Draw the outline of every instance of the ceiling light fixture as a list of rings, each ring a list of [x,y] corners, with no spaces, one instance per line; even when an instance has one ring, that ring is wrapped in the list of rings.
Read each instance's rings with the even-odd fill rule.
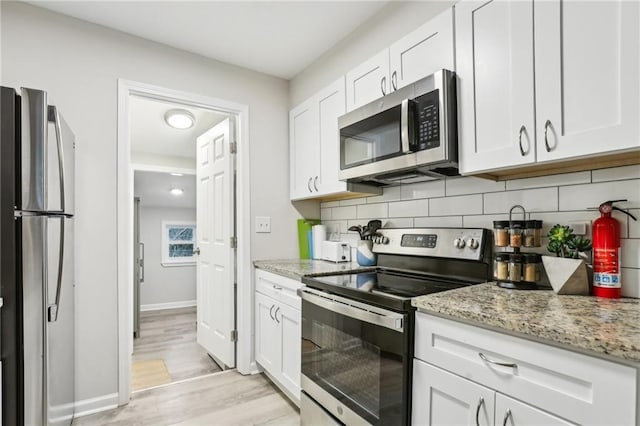
[[[170,191],[171,194],[175,196],[179,196],[183,194],[184,192],[184,190],[180,188],[172,188]]]
[[[183,175],[183,173],[181,173],[171,172],[170,174],[171,176],[182,177]]]
[[[166,112],[164,117],[165,122],[171,127],[178,129],[187,129],[193,127],[195,120],[195,116],[190,112],[186,110],[182,109],[173,109]]]

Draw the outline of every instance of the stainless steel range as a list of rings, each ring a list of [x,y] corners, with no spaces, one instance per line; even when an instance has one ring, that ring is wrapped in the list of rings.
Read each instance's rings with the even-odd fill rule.
[[[414,310],[411,306],[411,298],[418,296],[485,282],[490,279],[491,237],[489,230],[476,228],[380,229],[385,244],[374,244],[373,250],[378,256],[378,266],[369,271],[302,279],[306,286],[300,290],[302,301],[302,378],[301,425],[343,424],[405,425],[410,423],[411,382],[414,334]]]

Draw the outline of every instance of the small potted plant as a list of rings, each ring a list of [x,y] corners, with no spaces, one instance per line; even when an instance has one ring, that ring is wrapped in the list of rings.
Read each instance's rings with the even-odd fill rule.
[[[547,234],[548,240],[547,250],[556,256],[543,256],[542,260],[551,285],[557,294],[564,294],[585,295],[589,295],[589,276],[585,260],[588,260],[587,252],[592,249],[591,241],[574,234],[573,229],[568,226],[556,224]]]

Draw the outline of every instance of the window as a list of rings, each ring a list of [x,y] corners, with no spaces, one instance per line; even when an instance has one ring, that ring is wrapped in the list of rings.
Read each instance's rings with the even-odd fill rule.
[[[165,266],[171,266],[192,265],[197,261],[193,252],[196,247],[196,227],[194,222],[162,222],[162,264]]]

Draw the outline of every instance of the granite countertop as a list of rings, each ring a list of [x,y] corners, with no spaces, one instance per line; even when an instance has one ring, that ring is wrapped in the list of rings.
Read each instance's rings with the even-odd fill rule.
[[[414,298],[411,303],[421,311],[460,320],[495,329],[503,330],[539,340],[548,341],[579,350],[606,355],[627,361],[640,362],[640,299],[603,299],[594,297],[557,295],[552,290],[523,291],[502,289],[491,283],[486,283]]]
[[[254,266],[258,268],[294,279],[300,280],[304,276],[315,276],[330,275],[349,272],[375,270],[375,267],[363,267],[354,262],[335,263],[321,260],[299,259],[284,259],[280,260],[270,260],[254,261]]]

